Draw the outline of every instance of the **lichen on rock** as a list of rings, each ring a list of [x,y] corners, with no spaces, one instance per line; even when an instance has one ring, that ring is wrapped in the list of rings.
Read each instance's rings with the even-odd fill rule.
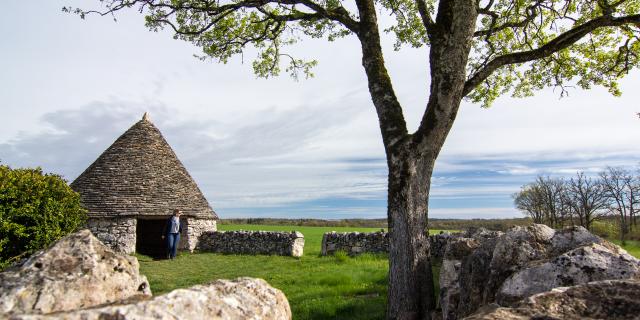
[[[558,231],[543,225],[533,225],[524,227],[519,226],[509,229],[506,233],[490,235],[485,237],[468,234],[464,238],[448,243],[440,276],[441,291],[440,304],[444,319],[458,319],[473,313],[479,308],[495,303],[500,306],[512,306],[527,297],[559,287],[584,284],[593,281],[627,279],[640,279],[640,260],[631,256],[623,249],[592,234],[582,227],[569,227]],[[480,242],[473,250],[455,250],[464,239],[470,239]]]
[[[110,319],[125,320],[129,319],[184,320],[211,319],[240,320],[290,320],[292,316],[289,304],[284,294],[279,290],[272,287],[263,279],[239,278],[234,280],[218,280],[206,285],[198,285],[184,289],[178,289],[166,294],[149,299],[127,304],[117,304],[96,308],[85,309],[66,312],[62,314],[40,315],[22,315],[13,317],[12,320],[52,320],[56,319],[75,320],[99,320]]]
[[[0,316],[15,313],[48,313],[85,308],[130,298],[136,296],[152,296],[146,276],[140,275],[138,262],[135,257],[117,254],[103,244],[87,230],[82,230],[61,239],[48,248],[33,255],[23,263],[0,273]]]
[[[501,307],[496,304],[486,306],[474,314],[463,319],[470,320],[510,320],[533,319],[568,319],[573,320],[586,319],[631,320],[640,318],[640,305],[637,300],[640,293],[640,280],[605,280],[569,287],[560,287],[528,297],[512,307]]]

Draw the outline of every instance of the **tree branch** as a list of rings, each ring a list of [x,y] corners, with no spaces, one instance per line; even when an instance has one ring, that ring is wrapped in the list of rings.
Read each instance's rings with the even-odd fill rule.
[[[498,18],[496,13],[491,11],[481,11],[478,13],[489,15],[492,19],[492,23],[490,29],[476,31],[474,34],[474,37],[491,36],[491,35],[508,28],[519,28],[524,27],[532,21],[536,16],[535,11],[529,8],[527,10],[527,16],[523,20],[515,22],[505,23],[498,26],[494,26],[496,19]]]
[[[357,33],[362,49],[362,62],[368,81],[368,87],[378,116],[380,128],[386,153],[388,158],[395,154],[399,142],[408,137],[408,131],[401,106],[396,96],[384,61],[377,21],[376,10],[373,0],[356,0],[360,18],[361,32]]]
[[[357,34],[359,31],[359,22],[351,18],[348,12],[345,8],[341,6],[335,9],[326,9],[320,5],[313,2],[309,0],[287,0],[296,3],[300,3],[304,5],[308,8],[329,19],[334,21],[339,22],[348,29],[353,32]]]
[[[579,41],[585,36],[598,28],[609,27],[615,27],[633,23],[637,24],[640,23],[640,14],[636,14],[617,18],[609,16],[602,16],[581,25],[573,28],[559,35],[555,38],[542,46],[536,49],[502,55],[495,58],[489,62],[466,81],[463,91],[463,96],[467,95],[499,68],[506,65],[523,63],[543,58],[561,50],[565,49]]]
[[[141,5],[141,12],[144,7],[157,8],[165,8],[171,10],[172,12],[189,10],[193,12],[203,13],[212,16],[224,14],[229,11],[235,11],[244,8],[255,9],[264,13],[264,11],[258,10],[268,4],[289,5],[293,6],[298,5],[303,5],[315,13],[302,13],[299,15],[278,15],[282,22],[290,21],[311,20],[323,18],[338,22],[351,31],[357,33],[359,29],[359,22],[353,19],[344,7],[339,7],[336,9],[328,9],[310,0],[245,0],[237,2],[220,5],[219,1],[203,2],[203,5],[191,5],[180,2],[173,4],[162,2],[156,2],[156,0],[133,0],[129,1],[121,0],[113,0],[106,5],[106,10],[104,11],[74,9],[69,7],[64,7],[63,11],[79,14],[83,19],[86,14],[97,14],[103,16],[111,14],[123,9]],[[200,30],[201,33],[207,30]]]
[[[432,31],[432,30],[435,23],[429,13],[426,4],[424,0],[415,0],[417,8],[421,18],[423,24],[426,30],[429,37]]]

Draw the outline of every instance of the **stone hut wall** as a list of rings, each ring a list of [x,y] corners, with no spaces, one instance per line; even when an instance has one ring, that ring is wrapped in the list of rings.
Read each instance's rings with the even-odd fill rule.
[[[136,233],[137,221],[136,217],[119,217],[117,218],[89,218],[86,223],[85,227],[91,231],[99,240],[112,249],[119,252],[130,254],[136,252]],[[203,219],[192,217],[183,217],[183,229],[179,246],[179,250],[184,250],[193,251],[196,247],[200,236],[205,232],[217,231],[216,221],[213,219]],[[165,220],[164,216],[161,220]]]
[[[197,246],[199,239],[203,233],[208,232],[213,232],[217,230],[217,225],[215,219],[201,219],[192,217],[188,217],[185,222],[185,224],[183,227],[183,232],[184,240],[181,240],[180,247],[181,250],[186,250],[193,251]]]
[[[197,248],[202,251],[231,254],[254,254],[277,255],[300,257],[303,253],[304,241],[304,237],[302,233],[296,231],[288,232],[256,231],[225,231],[217,232],[205,232],[201,234]]]
[[[134,253],[136,248],[136,230],[137,220],[133,217],[119,217],[117,218],[89,218],[86,223],[85,227],[91,231],[99,240],[109,247],[118,252],[127,253],[127,254]]]
[[[350,255],[354,255],[362,253],[388,253],[389,249],[389,233],[382,231],[370,233],[350,232],[339,233],[337,232],[327,232],[323,236],[321,251],[321,255],[331,255],[338,251],[343,251]],[[446,245],[450,238],[456,236],[446,233],[443,233],[429,236],[432,257],[436,259],[442,259]]]

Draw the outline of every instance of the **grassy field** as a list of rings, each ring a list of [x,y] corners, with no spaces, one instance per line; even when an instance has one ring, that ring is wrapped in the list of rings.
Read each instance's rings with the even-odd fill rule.
[[[623,246],[619,240],[613,240],[611,241],[620,246],[633,256],[640,259],[640,241],[632,240],[628,240],[626,241],[626,245]]]
[[[217,279],[230,279],[243,276],[262,278],[285,293],[291,306],[295,319],[383,319],[386,306],[386,294],[388,261],[386,255],[373,255],[367,254],[352,258],[344,255],[320,257],[320,248],[323,233],[329,231],[354,231],[371,232],[381,230],[377,228],[325,227],[300,227],[249,225],[219,225],[220,230],[263,230],[286,231],[297,230],[305,235],[304,255],[300,258],[272,256],[225,255],[208,253],[191,254],[183,253],[175,260],[154,260],[145,256],[138,256],[141,267],[141,272],[147,276],[154,294],[162,294],[174,289],[205,283]]]
[[[207,253],[190,254],[182,252],[176,260],[155,260],[138,254],[142,273],[148,277],[152,291],[156,295],[168,292],[174,289],[187,287],[197,284],[204,284],[216,279],[231,279],[244,276],[261,278],[266,280],[273,286],[283,291],[288,298],[295,319],[383,319],[386,307],[386,295],[388,260],[387,255],[375,255],[367,254],[352,258],[345,255],[322,257],[320,253],[322,234],[329,231],[343,232],[348,231],[375,232],[380,228],[330,227],[278,226],[256,225],[219,225],[220,230],[244,230],[301,231],[305,236],[304,256],[299,258],[276,256],[226,255]],[[631,254],[640,258],[640,241],[629,241],[624,248]],[[439,274],[437,268],[433,274]],[[438,233],[439,229],[431,232]]]

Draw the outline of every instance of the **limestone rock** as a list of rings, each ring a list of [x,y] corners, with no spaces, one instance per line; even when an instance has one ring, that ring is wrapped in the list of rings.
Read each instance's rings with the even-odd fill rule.
[[[555,231],[546,225],[538,224],[525,227],[517,226],[510,229],[503,235],[496,245],[491,262],[491,266],[492,270],[503,272],[516,269],[533,260],[541,259],[547,257],[547,249],[551,244]]]
[[[613,252],[604,246],[594,243],[574,249],[545,262],[528,267],[517,272],[504,281],[498,293],[496,299],[500,305],[505,306],[534,294],[547,291],[557,287],[562,287],[602,280],[640,278],[640,261],[625,252]]]
[[[138,296],[150,296],[151,292],[146,278],[138,272],[138,260],[134,257],[117,254],[103,244],[87,230],[82,230],[61,239],[47,249],[34,254],[22,264],[8,269],[0,274],[0,319],[3,315],[21,313],[47,313],[85,308]]]
[[[454,239],[461,238],[463,234],[457,233],[442,232],[442,231],[438,234],[432,235],[429,236],[430,248],[432,263],[436,263],[441,262],[443,258],[447,248],[447,244]]]
[[[441,289],[440,292],[440,301],[446,301],[442,306],[442,313],[446,318],[455,316],[455,313],[460,300],[460,285],[459,278],[462,258],[469,255],[473,250],[479,246],[479,242],[473,239],[467,238],[459,238],[450,240],[446,247],[440,272],[439,281]]]
[[[555,232],[552,241],[552,249],[556,252],[566,252],[572,249],[583,245],[587,245],[593,243],[601,243],[604,241],[597,236],[591,233],[585,228],[581,226],[571,226]]]
[[[503,234],[496,233],[492,235],[482,231],[464,235],[479,241],[479,245],[469,253],[453,256],[445,254],[441,279],[441,297],[440,302],[444,319],[457,319],[475,312],[478,308],[496,302],[503,306],[510,306],[518,300],[559,286],[576,285],[599,280],[640,278],[640,262],[617,246],[590,233],[586,229],[579,227],[572,227],[557,231],[543,225],[533,225],[525,227],[513,227]],[[460,267],[450,268],[451,263]]]
[[[78,320],[92,320],[115,319],[119,320],[138,319],[157,319],[161,320],[190,319],[253,319],[259,320],[280,319],[287,320],[292,318],[290,307],[284,293],[272,287],[263,279],[240,278],[235,280],[219,280],[207,285],[199,285],[186,289],[177,289],[165,295],[157,296],[152,299],[129,304],[115,305],[51,315],[25,315],[12,317],[16,320],[51,320],[55,319]]]
[[[297,231],[293,231],[292,233],[293,243],[291,247],[291,256],[295,257],[299,257],[303,256],[304,248],[305,241],[304,236],[301,232]]]
[[[522,301],[512,308],[506,308],[495,305],[486,307],[465,319],[470,320],[504,320],[537,319],[595,319],[628,320],[640,318],[640,305],[637,300],[640,295],[640,281],[634,280],[607,280],[569,287],[556,288],[550,291],[534,295]]]
[[[495,238],[500,236],[504,234],[503,232],[499,231],[488,230],[488,229],[481,227],[475,228],[471,228],[467,229],[463,236],[468,238],[472,238],[478,240],[478,241]]]
[[[458,278],[460,289],[460,296],[457,307],[450,309],[455,310],[459,314],[469,314],[477,309],[477,307],[493,300],[492,288],[497,286],[495,279],[490,277],[491,273],[491,261],[498,239],[494,237],[481,241],[479,246],[469,255],[461,259],[460,273]],[[456,320],[457,316],[446,318]],[[444,307],[446,301],[442,301]]]

